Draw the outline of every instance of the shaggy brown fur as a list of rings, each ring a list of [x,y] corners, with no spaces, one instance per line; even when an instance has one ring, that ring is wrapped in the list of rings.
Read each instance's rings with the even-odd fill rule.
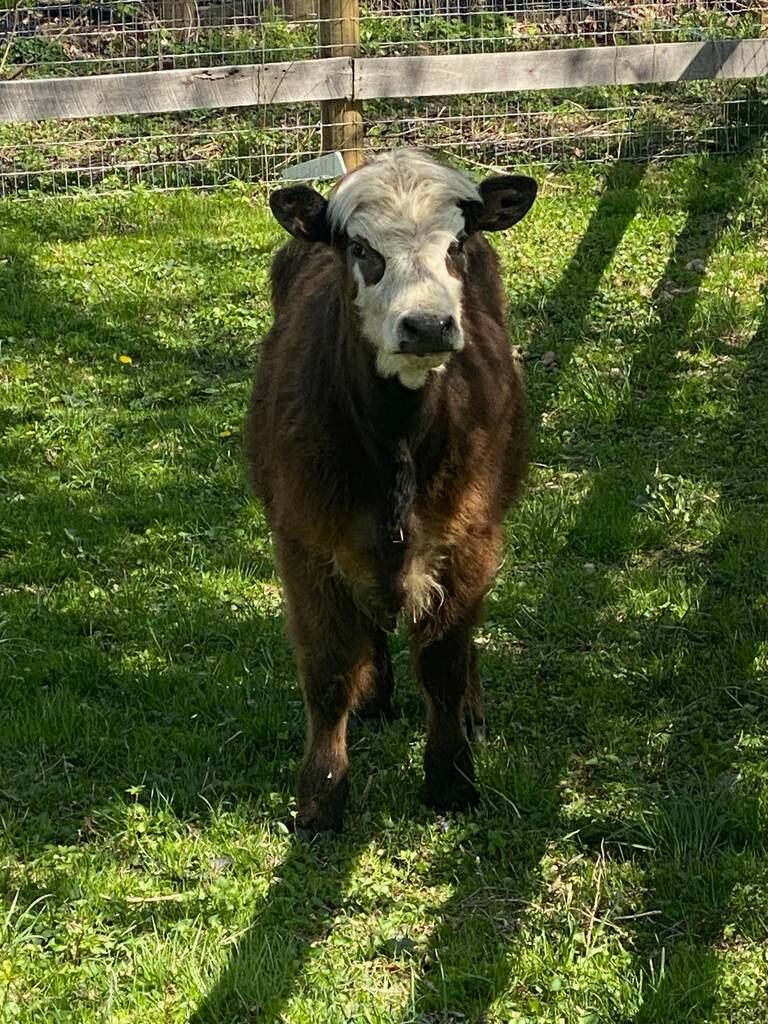
[[[479,231],[468,237],[462,274],[465,347],[417,391],[376,375],[372,346],[361,336],[343,238],[332,245],[292,240],[275,255],[272,272],[274,324],[264,342],[248,414],[247,455],[253,489],[266,506],[308,715],[307,754],[299,777],[297,827],[314,832],[340,829],[348,787],[346,729],[350,712],[390,714],[393,676],[385,637],[402,611],[411,631],[414,668],[426,696],[428,726],[425,760],[426,801],[439,809],[468,807],[477,801],[469,739],[484,725],[483,701],[472,634],[502,554],[502,518],[518,491],[525,469],[525,419],[522,380],[507,340],[504,301],[496,254]]]

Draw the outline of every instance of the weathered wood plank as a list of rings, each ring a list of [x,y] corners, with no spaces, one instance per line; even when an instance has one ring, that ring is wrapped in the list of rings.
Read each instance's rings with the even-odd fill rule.
[[[354,58],[348,56],[251,66],[135,73],[77,78],[0,82],[0,122],[154,113],[296,102],[355,101],[350,107],[365,99],[503,92],[606,85],[626,85],[705,79],[753,78],[768,75],[768,40],[750,39],[681,43],[454,56]]]
[[[707,79],[755,78],[768,74],[768,39],[745,39],[686,43],[646,44],[493,54],[445,56],[364,58],[355,61],[355,99],[364,99],[523,91],[606,85],[628,85]]]
[[[0,82],[0,122],[77,118],[112,115],[160,113],[208,108],[219,108],[312,101],[337,100],[351,97],[353,82],[352,59],[341,57],[327,59],[220,68],[147,72],[72,78]]]

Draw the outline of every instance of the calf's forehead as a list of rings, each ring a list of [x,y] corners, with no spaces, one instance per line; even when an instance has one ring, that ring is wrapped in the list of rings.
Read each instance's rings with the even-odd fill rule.
[[[342,180],[330,198],[328,211],[334,229],[390,248],[401,246],[412,247],[415,243],[439,232],[456,235],[464,228],[464,216],[459,204],[463,201],[478,201],[478,189],[470,179],[462,173],[435,163],[419,154],[408,151],[396,151],[377,159]]]
[[[383,208],[357,211],[348,221],[345,230],[349,237],[363,239],[385,256],[411,255],[433,245],[445,246],[464,229],[464,217],[457,205],[453,204],[427,216],[409,215],[407,210],[391,211]]]

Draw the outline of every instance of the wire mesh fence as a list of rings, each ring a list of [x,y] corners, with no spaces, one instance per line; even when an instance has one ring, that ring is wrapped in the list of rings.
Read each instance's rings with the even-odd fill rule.
[[[102,193],[139,185],[168,190],[184,188],[212,189],[236,182],[276,181],[288,166],[319,155],[321,144],[321,121],[318,107],[268,107],[236,113],[209,111],[188,115],[88,119],[83,121],[7,125],[0,128],[0,196],[42,194],[73,194],[86,189]]]
[[[318,16],[305,0],[283,0],[282,5],[266,4],[257,0],[235,0],[229,3],[210,3],[203,0],[160,0],[156,2],[131,2],[127,0],[100,0],[94,4],[86,1],[71,3],[43,3],[11,6],[0,14],[0,78],[84,75],[184,68],[197,68],[303,59],[319,55]]]
[[[4,0],[5,9],[0,11],[0,78],[95,74],[305,59],[322,55],[316,0],[231,0],[222,3],[215,0],[107,0],[35,4]],[[687,41],[755,35],[767,19],[763,0],[628,0],[598,3],[593,0],[369,0],[360,11],[360,48],[363,56],[477,53],[581,45],[609,45],[637,42]]]
[[[373,0],[361,19],[361,38],[364,50],[371,55],[466,54],[565,47],[682,41],[747,36],[760,30],[760,4],[743,0],[626,0],[622,2],[597,3],[590,0],[439,0],[431,5],[419,0],[396,11],[393,0]],[[429,12],[436,8],[440,16]]]
[[[580,90],[558,98],[539,93],[368,103],[365,109],[366,146],[369,152],[404,144],[426,147],[471,165],[507,171],[526,163],[557,165],[625,159],[664,159],[701,152],[727,154],[738,151],[751,136],[768,132],[768,97],[757,87],[719,83],[693,83],[683,86],[646,87],[638,89]],[[190,115],[98,119],[86,121],[7,125],[0,131],[0,195],[74,194],[84,189],[102,193],[139,185],[168,190],[183,188],[214,189],[240,182],[269,182],[279,180],[288,167],[321,154],[321,117],[317,105],[262,108],[235,113],[209,111]]]
[[[693,83],[685,85],[580,90],[566,94],[514,94],[406,101],[396,111],[382,103],[366,105],[366,137],[371,149],[383,149],[398,145],[427,146],[480,166],[508,170],[524,162],[560,165],[572,162],[599,162],[623,159],[664,159],[704,152],[726,155],[738,151],[748,139],[768,128],[768,111],[758,89],[721,83]]]
[[[397,144],[424,145],[485,166],[508,167],[518,163],[674,156],[699,151],[729,153],[751,132],[766,127],[765,84],[758,82],[706,82],[632,88],[608,88],[458,97],[447,99],[370,101],[365,104],[366,145],[373,150]],[[85,188],[101,191],[143,183],[158,188],[216,188],[233,181],[273,181],[290,165],[320,155],[322,142],[320,105],[303,104],[168,115],[0,125],[0,195],[75,192]],[[316,0],[227,0],[102,0],[62,3],[0,1],[0,80],[303,60],[325,55]],[[592,0],[369,0],[360,11],[360,54],[366,56],[459,54],[758,36],[768,31],[767,0],[629,0],[599,3]]]

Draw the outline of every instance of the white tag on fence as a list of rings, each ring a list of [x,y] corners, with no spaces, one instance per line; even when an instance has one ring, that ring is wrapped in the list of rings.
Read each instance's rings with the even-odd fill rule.
[[[346,173],[346,169],[343,158],[339,151],[334,152],[289,167],[282,172],[282,179],[287,180],[331,179],[342,176]]]

